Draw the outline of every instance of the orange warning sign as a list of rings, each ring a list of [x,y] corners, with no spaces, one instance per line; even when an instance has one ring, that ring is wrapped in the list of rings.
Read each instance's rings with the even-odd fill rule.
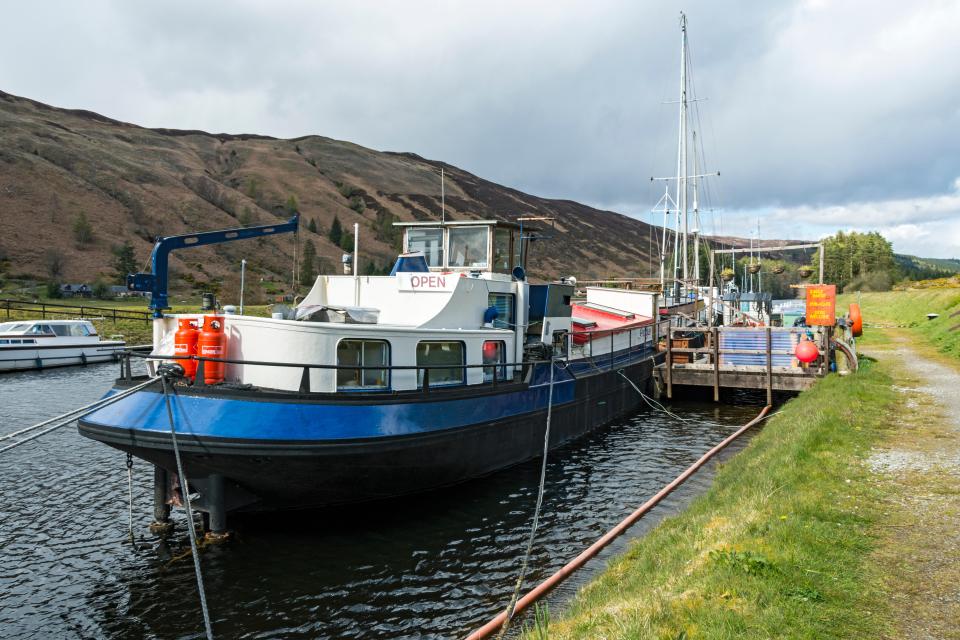
[[[809,285],[806,289],[806,322],[808,326],[833,326],[836,321],[835,315],[836,295],[836,285]]]

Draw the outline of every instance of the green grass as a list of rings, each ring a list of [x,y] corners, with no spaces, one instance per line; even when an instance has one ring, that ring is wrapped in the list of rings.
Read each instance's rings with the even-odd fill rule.
[[[959,288],[946,288],[867,293],[860,294],[860,301],[864,322],[864,339],[867,344],[878,344],[889,340],[882,332],[869,327],[870,323],[887,326],[902,325],[902,331],[928,343],[944,354],[960,359],[960,292]],[[846,294],[838,297],[837,310],[845,312],[849,304],[857,300],[857,294]],[[927,313],[936,313],[940,316],[933,320],[926,319]]]
[[[881,517],[878,490],[862,462],[869,449],[887,430],[885,418],[897,402],[890,377],[881,364],[868,361],[859,373],[847,377],[831,376],[785,405],[741,453],[722,466],[711,489],[680,515],[666,520],[610,564],[605,572],[582,590],[562,617],[549,623],[549,638],[661,638],[845,638],[882,636],[889,627],[889,614],[875,570],[867,560],[875,542],[870,532]]]

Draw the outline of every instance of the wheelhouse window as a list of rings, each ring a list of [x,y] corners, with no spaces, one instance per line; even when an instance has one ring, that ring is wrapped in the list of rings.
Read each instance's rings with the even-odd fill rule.
[[[504,341],[484,341],[482,348],[482,357],[484,365],[501,365],[505,364],[506,350],[506,346]],[[498,379],[503,380],[506,376],[506,368],[502,366],[485,366],[483,369],[485,382],[489,382],[493,380],[495,370]]]
[[[337,348],[337,363],[339,367],[365,367],[361,369],[337,369],[337,384],[338,390],[366,389],[386,389],[389,385],[390,344],[386,341],[376,340],[362,340],[344,339],[339,342]]]
[[[417,367],[429,367],[429,386],[461,385],[465,383],[465,371],[462,367],[465,363],[465,351],[463,342],[443,341],[425,341],[417,344]],[[418,385],[423,387],[424,369],[419,369],[418,374]]]
[[[91,324],[85,323],[80,323],[78,324],[71,324],[69,327],[71,336],[77,337],[97,336],[96,330]]]
[[[515,312],[515,298],[513,294],[503,293],[488,293],[488,305],[496,308],[498,312],[497,317],[492,324],[496,328],[512,329],[516,325]]]
[[[60,337],[66,337],[70,336],[70,325],[62,324],[58,324],[54,325],[50,325],[56,335]]]
[[[489,227],[483,226],[481,227],[450,227],[449,232],[449,266],[464,268],[488,268],[488,235]]]
[[[493,270],[502,273],[510,273],[512,265],[511,263],[512,255],[512,239],[510,230],[503,228],[495,228],[494,233],[493,258]]]
[[[443,230],[439,228],[433,228],[423,229],[411,228],[407,230],[407,251],[412,252],[419,251],[423,252],[427,263],[429,267],[444,267],[443,244]]]

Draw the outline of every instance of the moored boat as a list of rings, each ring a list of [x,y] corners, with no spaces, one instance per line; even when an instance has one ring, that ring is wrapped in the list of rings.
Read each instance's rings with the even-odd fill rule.
[[[116,359],[126,346],[123,340],[101,340],[94,325],[88,320],[44,320],[7,321],[0,325],[0,372],[30,370],[110,361]]]
[[[200,365],[193,380],[183,376],[174,382],[171,406],[177,439],[189,484],[201,492],[200,508],[211,512],[211,522],[222,522],[225,511],[304,508],[386,498],[460,483],[541,455],[549,405],[553,448],[636,409],[644,401],[633,387],[648,390],[656,357],[658,295],[654,292],[588,286],[585,300],[573,301],[573,284],[563,281],[532,285],[525,276],[526,238],[518,226],[500,221],[458,221],[439,223],[403,223],[405,251],[390,276],[320,275],[292,318],[266,318],[237,315],[215,317],[222,328],[222,358],[189,357]],[[153,463],[161,474],[176,474],[171,432],[162,389],[155,385],[81,419],[80,433]],[[211,315],[162,315],[154,321],[154,345],[148,364],[149,376],[162,375],[175,353],[179,328],[191,321],[211,325]],[[131,377],[117,381],[115,393],[143,380]]]

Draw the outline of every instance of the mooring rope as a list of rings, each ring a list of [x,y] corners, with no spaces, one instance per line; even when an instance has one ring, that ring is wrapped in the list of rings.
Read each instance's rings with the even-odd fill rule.
[[[33,431],[33,433],[22,439],[0,449],[0,453],[10,450],[62,427],[70,424],[80,418],[84,414],[100,409],[125,398],[142,389],[159,381],[158,377],[148,381],[112,396],[101,399],[72,411],[1,437],[0,441],[9,439]],[[65,420],[38,432],[35,431],[40,428],[65,417],[69,417]]]
[[[528,568],[538,527],[545,487],[545,481],[551,428],[552,408],[554,384],[554,368],[555,364],[551,354],[548,398],[548,402],[539,485],[536,504],[530,533],[520,570],[511,599],[505,611],[505,618],[497,638],[502,639],[509,628],[520,593]]]
[[[178,445],[175,426],[170,399],[170,392],[166,376],[161,376],[164,397],[172,441],[172,446],[176,462],[178,473],[182,486],[188,522],[189,539],[194,563],[194,567],[207,639],[213,640],[213,633],[205,593],[197,546],[195,526],[187,477],[184,472]]]
[[[690,423],[703,423],[704,421],[700,420],[685,418],[670,411],[660,403],[643,393],[629,378],[621,368],[617,373],[627,381],[630,385],[652,409],[662,412],[678,421]]]

